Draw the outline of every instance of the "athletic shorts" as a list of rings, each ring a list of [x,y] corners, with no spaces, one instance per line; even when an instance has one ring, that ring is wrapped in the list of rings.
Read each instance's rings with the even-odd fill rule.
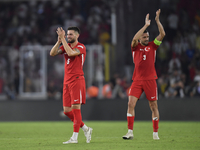
[[[133,81],[129,91],[129,96],[134,96],[138,98],[138,100],[143,92],[144,90],[147,99],[150,101],[158,100],[157,91],[157,85],[156,80],[136,80],[138,81]]]
[[[79,79],[77,79],[72,82],[68,84],[64,84],[63,87],[63,106],[70,107],[71,107],[72,104],[85,104],[86,100],[86,94],[85,79],[83,78]]]

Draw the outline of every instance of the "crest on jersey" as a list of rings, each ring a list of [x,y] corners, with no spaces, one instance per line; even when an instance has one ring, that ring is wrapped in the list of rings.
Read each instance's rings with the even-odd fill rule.
[[[147,52],[150,51],[150,47],[145,47],[145,49],[143,49]]]

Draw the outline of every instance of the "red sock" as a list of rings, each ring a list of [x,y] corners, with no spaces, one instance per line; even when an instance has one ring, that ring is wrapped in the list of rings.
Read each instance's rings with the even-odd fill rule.
[[[157,120],[152,120],[153,126],[153,130],[154,132],[158,132],[158,130],[159,126],[158,128],[159,119]]]
[[[70,119],[73,123],[74,119],[74,116],[72,111],[68,112],[64,112],[65,115],[69,117],[67,118],[71,118]]]
[[[65,115],[69,117],[72,122],[74,121],[74,115],[72,111],[68,112],[64,112]],[[82,121],[80,126],[81,128],[84,124]]]
[[[72,109],[72,111],[74,115],[74,126],[73,124],[74,128],[74,132],[79,132],[79,131],[81,124],[82,120],[81,111],[80,109]]]
[[[134,120],[135,116],[127,116],[128,128],[128,129],[133,130],[133,128]]]

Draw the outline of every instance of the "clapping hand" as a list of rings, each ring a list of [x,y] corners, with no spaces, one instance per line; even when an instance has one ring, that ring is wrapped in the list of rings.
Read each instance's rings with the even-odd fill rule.
[[[159,21],[159,18],[161,10],[159,8],[156,12],[156,14],[155,21]]]
[[[148,27],[150,24],[151,20],[149,20],[149,14],[147,14],[145,19],[145,23]]]
[[[61,28],[63,27],[58,27],[56,33],[57,31],[58,37],[59,35],[58,39],[59,41],[62,37],[63,38],[67,37],[65,35],[65,31]],[[59,40],[59,38],[60,38],[60,39]]]

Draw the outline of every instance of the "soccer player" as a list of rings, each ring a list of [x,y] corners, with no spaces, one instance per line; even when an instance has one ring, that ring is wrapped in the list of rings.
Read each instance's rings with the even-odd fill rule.
[[[51,56],[55,56],[59,54],[63,54],[65,59],[65,72],[63,86],[63,104],[64,114],[70,118],[73,123],[73,125],[74,131],[72,137],[67,141],[62,143],[65,144],[74,143],[78,143],[78,135],[80,127],[82,128],[86,137],[86,143],[90,143],[93,128],[87,127],[82,121],[81,110],[81,105],[86,103],[86,95],[85,82],[83,69],[83,65],[85,60],[86,54],[86,49],[84,45],[78,42],[78,38],[80,33],[80,31],[78,27],[69,27],[67,33],[67,40],[66,42],[65,35],[65,31],[60,27],[57,28],[58,39],[56,43],[51,50],[50,53]],[[62,43],[62,46],[59,45]]]
[[[160,9],[156,11],[156,15],[155,20],[157,24],[159,32],[159,34],[154,40],[154,41],[149,42],[149,34],[147,30],[146,31],[147,28],[150,24],[151,20],[149,20],[149,14],[147,14],[145,20],[145,24],[135,35],[132,40],[131,47],[132,51],[133,61],[135,65],[135,67],[132,79],[133,81],[131,87],[129,91],[129,98],[127,114],[128,129],[128,133],[122,137],[124,138],[122,139],[132,139],[133,137],[133,128],[135,113],[135,108],[136,104],[142,93],[144,91],[149,102],[149,105],[152,112],[153,132],[153,139],[158,140],[159,140],[158,133],[159,114],[157,102],[158,98],[157,93],[157,86],[156,82],[157,76],[155,69],[155,64],[154,66],[155,61],[156,51],[159,46],[161,43],[165,35],[165,32],[163,27],[159,19],[159,16],[161,11]]]

